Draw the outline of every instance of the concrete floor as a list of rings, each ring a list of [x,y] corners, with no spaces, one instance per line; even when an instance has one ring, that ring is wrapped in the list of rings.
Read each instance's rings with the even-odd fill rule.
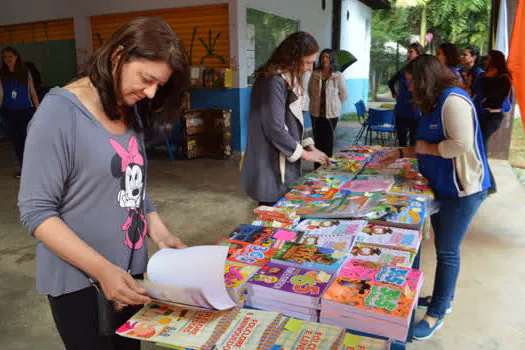
[[[467,234],[462,251],[462,267],[452,314],[448,315],[443,328],[430,340],[409,344],[407,349],[525,349],[525,265],[522,260],[525,255],[525,241],[522,225],[525,214],[525,190],[520,186],[507,162],[491,162],[500,191],[484,203]],[[169,227],[189,245],[213,244],[240,223],[250,222],[255,204],[238,189],[238,161],[196,160],[170,162],[164,154],[155,154],[150,162],[149,193]],[[35,241],[24,233],[19,222],[16,204],[18,181],[12,177],[16,169],[9,144],[0,144],[0,187],[4,202],[0,202],[0,309],[4,311],[0,315],[0,349],[28,349],[51,350],[63,348],[53,323],[46,298],[34,292],[35,264],[34,255]],[[435,265],[435,255],[432,241],[424,241],[422,248],[422,269],[426,275],[423,296],[431,292]],[[338,137],[338,144],[350,143],[356,132],[341,125]],[[152,349],[156,346],[147,344],[142,349]]]

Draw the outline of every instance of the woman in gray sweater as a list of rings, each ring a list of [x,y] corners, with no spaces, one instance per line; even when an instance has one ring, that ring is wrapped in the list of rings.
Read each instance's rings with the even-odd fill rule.
[[[47,295],[55,323],[66,349],[140,349],[140,342],[115,336],[114,331],[133,314],[135,310],[125,305],[139,305],[150,301],[145,290],[134,278],[140,278],[145,271],[148,256],[147,237],[151,238],[159,248],[185,248],[180,239],[169,232],[146,194],[147,164],[143,134],[176,115],[187,80],[187,69],[180,42],[169,25],[160,19],[139,17],[123,24],[92,57],[81,77],[64,87],[52,89],[42,102],[29,127],[19,197],[21,221],[27,231],[37,239],[37,267],[36,286],[39,293]],[[101,311],[108,311],[107,318],[113,321],[110,327],[101,328]],[[114,308],[101,308],[100,297],[99,291],[114,304]],[[90,278],[99,282],[96,287],[90,282]]]
[[[256,71],[256,80],[252,90],[247,142],[241,175],[241,188],[253,199],[261,205],[272,205],[283,197],[301,175],[301,159],[328,165],[330,160],[324,153],[315,148],[312,138],[304,138],[303,102],[304,94],[302,86],[302,78],[305,72],[312,70],[319,48],[317,42],[309,33],[297,32],[286,38],[275,50],[268,61]]]

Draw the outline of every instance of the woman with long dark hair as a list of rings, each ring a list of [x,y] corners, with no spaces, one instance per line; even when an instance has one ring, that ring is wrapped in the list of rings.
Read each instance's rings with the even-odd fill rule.
[[[460,61],[463,66],[459,70],[460,74],[467,91],[470,90],[476,79],[484,72],[482,64],[481,64],[479,48],[473,45],[467,45],[461,54]]]
[[[0,114],[5,117],[11,139],[20,168],[22,168],[25,141],[27,134],[27,127],[33,115],[36,108],[38,108],[39,102],[31,74],[25,66],[20,55],[14,47],[7,47],[2,50],[3,62],[0,72],[0,103],[1,109]],[[21,170],[14,175],[19,179]]]
[[[423,54],[408,64],[406,68],[407,79],[414,96],[414,103],[421,111],[416,146],[400,148],[387,153],[382,160],[384,165],[388,165],[397,159],[405,157],[417,157],[420,171],[428,180],[430,186],[434,192],[440,211],[430,217],[435,236],[434,240],[437,256],[437,263],[432,296],[418,298],[418,307],[427,309],[427,314],[415,328],[413,336],[417,339],[428,339],[442,326],[445,314],[451,311],[450,304],[453,298],[460,267],[460,246],[470,224],[486,196],[490,183],[487,162],[475,107],[468,94],[459,87],[460,79],[451,75],[446,67],[435,57]]]
[[[167,23],[157,18],[138,17],[122,25],[92,57],[79,78],[62,88],[54,88],[47,94],[29,126],[19,198],[21,220],[26,230],[38,240],[36,259],[37,271],[36,286],[39,293],[47,295],[55,323],[66,349],[140,349],[140,342],[116,336],[114,331],[137,310],[128,306],[150,302],[145,290],[136,280],[145,272],[148,255],[148,236],[160,248],[184,248],[184,244],[167,229],[146,193],[147,164],[143,134],[176,117],[189,76],[180,41]],[[113,303],[100,302],[105,299]]]
[[[335,51],[330,49],[326,49],[321,52],[317,66],[310,78],[308,88],[308,95],[310,100],[309,107],[310,113],[312,117],[312,125],[314,140],[316,147],[330,157],[332,156],[333,152],[335,130],[341,113],[341,106],[348,97],[348,90],[346,86],[346,82],[336,63]],[[315,168],[319,167],[321,163],[315,163]]]
[[[472,91],[474,100],[479,117],[480,126],[483,137],[484,150],[488,151],[488,144],[491,136],[500,128],[504,116],[503,112],[510,111],[510,95],[512,87],[512,76],[507,66],[504,54],[496,50],[491,50],[488,55],[488,60],[486,73],[479,78],[473,85]],[[495,193],[497,189],[495,181],[492,172],[490,171],[491,188],[489,190],[489,194]]]
[[[314,37],[304,32],[297,32],[287,37],[274,51],[268,61],[255,71],[256,79],[251,94],[251,101],[247,140],[241,175],[241,187],[249,196],[260,204],[272,205],[284,196],[301,175],[301,159],[329,165],[329,158],[324,153],[315,148],[313,139],[304,137],[304,123],[302,109],[304,95],[302,80],[304,73],[313,69],[319,47]]]
[[[392,95],[396,100],[395,110],[396,120],[396,132],[399,146],[404,147],[408,145],[413,146],[415,145],[418,122],[420,114],[419,110],[412,105],[412,93],[409,91],[404,68],[402,68],[389,80],[388,84],[391,91]],[[425,53],[422,45],[416,42],[409,44],[408,48],[407,57],[408,62]],[[397,92],[396,89],[396,81],[397,83]]]
[[[451,43],[442,43],[438,48],[437,57],[441,63],[445,65],[454,76],[461,78],[461,75],[458,66],[460,62],[460,55],[459,50],[455,44]]]

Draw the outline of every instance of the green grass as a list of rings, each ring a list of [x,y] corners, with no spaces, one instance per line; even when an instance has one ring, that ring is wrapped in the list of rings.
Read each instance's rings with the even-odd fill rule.
[[[525,132],[523,127],[521,118],[515,118],[513,122],[513,127],[511,141],[509,156],[509,162],[514,165],[519,166],[525,167]]]
[[[357,115],[358,114],[354,112],[352,113],[347,113],[342,115],[341,120],[344,121],[358,121]]]

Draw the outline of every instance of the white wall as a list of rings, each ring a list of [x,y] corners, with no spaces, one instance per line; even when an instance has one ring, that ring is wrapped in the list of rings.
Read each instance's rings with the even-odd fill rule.
[[[369,79],[371,35],[372,8],[366,6],[357,0],[343,0],[342,6],[341,23],[341,49],[351,52],[358,60],[343,73],[346,79]],[[347,21],[347,10],[349,13],[349,18]]]
[[[239,51],[239,56],[240,62],[246,62],[245,53],[248,46],[246,34],[246,8],[252,8],[272,13],[299,21],[299,30],[308,32],[316,38],[321,49],[330,48],[331,44],[332,20],[332,0],[327,0],[325,11],[321,10],[321,0],[238,0],[239,4],[238,19]],[[239,71],[240,87],[246,87],[248,73],[245,65],[241,65]]]

